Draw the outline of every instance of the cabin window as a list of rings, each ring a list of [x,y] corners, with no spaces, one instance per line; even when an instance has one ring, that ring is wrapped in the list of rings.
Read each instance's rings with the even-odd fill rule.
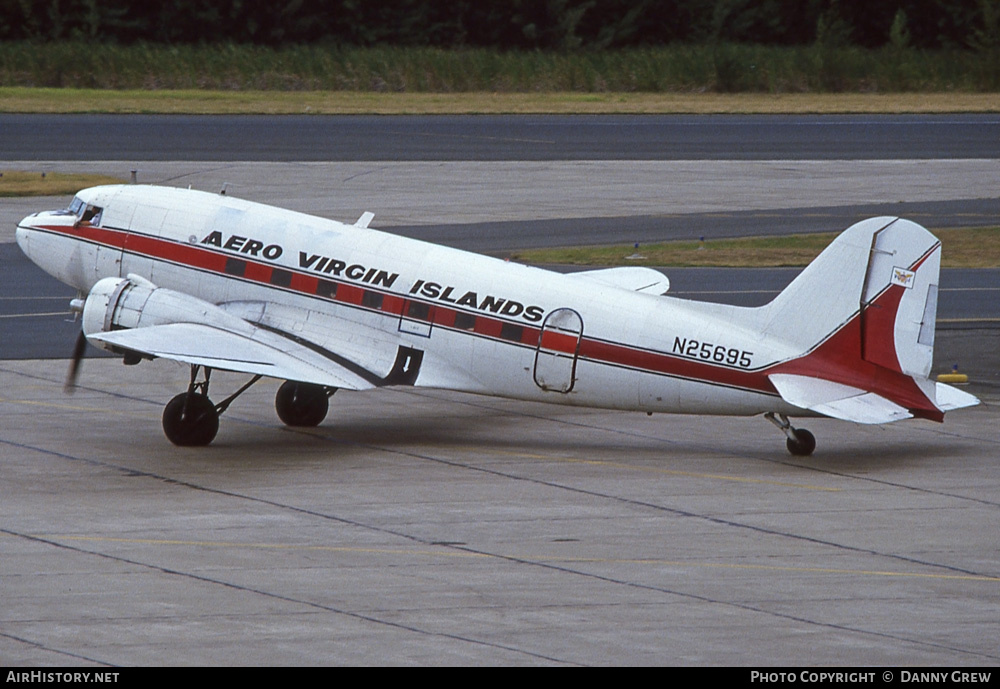
[[[508,323],[503,323],[500,333],[500,338],[511,341],[520,342],[522,338],[523,328],[519,325]]]
[[[242,260],[234,258],[227,258],[224,270],[226,274],[243,277],[245,274],[246,266],[246,262]]]
[[[365,291],[362,298],[362,305],[371,308],[377,309],[381,307],[383,300],[383,295],[380,293],[369,291]]]
[[[410,302],[406,313],[407,317],[422,320],[430,320],[430,305],[418,302]]]
[[[475,329],[476,317],[471,314],[460,312],[456,314],[454,326],[458,329],[471,331]]]
[[[337,291],[337,283],[331,281],[320,279],[317,284],[316,293],[319,296],[332,299],[335,298]]]
[[[286,270],[274,268],[270,278],[270,283],[276,286],[285,287],[290,287],[292,280],[292,273]]]

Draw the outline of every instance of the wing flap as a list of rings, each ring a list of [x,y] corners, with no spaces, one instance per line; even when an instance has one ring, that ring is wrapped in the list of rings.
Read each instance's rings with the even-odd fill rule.
[[[857,388],[814,377],[789,374],[771,374],[769,378],[783,399],[791,404],[831,417],[863,424],[882,424],[909,418],[913,416],[907,409],[880,395]]]
[[[88,338],[147,355],[196,365],[356,390],[372,388],[372,384],[339,364],[297,343],[270,332],[258,329],[250,337],[200,323],[172,323],[90,334]]]
[[[348,321],[319,310],[311,310],[273,302],[236,301],[219,304],[219,308],[252,324],[289,337],[294,337],[297,342],[307,342],[334,356],[328,357],[337,362],[337,357],[377,376],[391,369],[397,355],[398,343],[383,332],[357,321]]]

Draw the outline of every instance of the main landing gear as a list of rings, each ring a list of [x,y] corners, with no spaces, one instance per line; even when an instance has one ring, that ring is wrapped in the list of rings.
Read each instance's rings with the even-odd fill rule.
[[[165,407],[162,418],[162,422],[165,435],[174,444],[180,446],[205,446],[211,443],[218,431],[219,417],[237,397],[262,378],[261,374],[254,376],[250,381],[217,406],[207,397],[212,368],[204,367],[204,381],[197,382],[200,366],[191,365],[191,380],[187,392],[175,396]]]
[[[806,429],[797,429],[792,427],[787,417],[783,414],[776,414],[772,412],[764,413],[765,418],[779,428],[787,436],[786,447],[791,454],[797,456],[806,456],[811,455],[816,446],[816,441],[814,435]]]
[[[257,374],[247,383],[219,404],[214,404],[207,395],[212,369],[204,366],[204,380],[198,381],[201,366],[191,365],[191,381],[187,391],[176,396],[166,405],[162,418],[164,433],[173,444],[180,446],[205,446],[211,443],[218,431],[220,415],[225,412],[235,399],[263,377]],[[280,387],[276,396],[275,405],[279,418],[289,426],[315,426],[322,422],[328,411],[328,400],[335,392],[336,388],[291,381],[287,381]]]
[[[336,388],[306,383],[291,381],[287,381],[281,385],[276,395],[275,402],[276,411],[282,422],[289,426],[298,427],[311,427],[316,426],[323,421],[328,411],[329,405],[328,399],[336,392]]]

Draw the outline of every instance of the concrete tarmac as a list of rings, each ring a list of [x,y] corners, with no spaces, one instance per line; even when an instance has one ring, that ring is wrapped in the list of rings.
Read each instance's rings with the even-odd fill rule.
[[[337,393],[325,424],[307,431],[285,429],[272,411],[276,381],[262,381],[232,405],[211,447],[185,450],[171,446],[159,430],[162,406],[188,384],[187,368],[160,360],[126,368],[114,359],[87,359],[76,395],[62,394],[65,360],[0,361],[0,660],[14,666],[243,665],[630,665],[995,665],[1000,659],[1000,435],[1000,391],[993,385],[969,386],[986,404],[949,414],[944,424],[915,420],[871,428],[822,418],[800,421],[818,437],[818,451],[805,459],[788,456],[782,435],[763,419],[657,416],[564,408],[416,389]],[[334,207],[315,187],[278,184],[233,190],[240,195],[345,217],[380,206]],[[246,377],[217,372],[211,390],[217,401],[238,387]],[[419,222],[435,223],[438,200],[413,191]],[[996,329],[966,338],[970,352],[996,352]],[[551,200],[551,218],[588,194]],[[521,214],[538,193],[528,189],[528,203],[511,194],[504,199]],[[799,199],[821,205],[801,174]],[[692,204],[713,194],[712,188],[692,184]],[[381,197],[401,208],[386,184]],[[468,218],[485,211],[470,201]],[[231,170],[189,173],[221,177]]]
[[[272,410],[273,381],[253,387],[223,418],[219,438],[207,449],[179,449],[168,444],[158,428],[163,401],[186,386],[186,368],[161,361],[128,368],[108,359],[88,361],[75,396],[61,394],[62,362],[0,362],[1,484],[0,570],[3,586],[0,656],[6,665],[47,665],[640,664],[787,665],[994,665],[1000,658],[996,642],[1000,612],[1000,486],[997,402],[950,415],[943,426],[922,420],[872,428],[816,418],[802,423],[817,435],[820,447],[810,459],[791,458],[781,435],[764,420],[607,413],[412,389],[336,394],[329,420],[313,431],[282,428]],[[234,389],[243,377],[219,374],[212,381],[216,397]]]
[[[804,214],[794,222],[795,231],[846,229],[846,225],[830,226],[826,216],[831,208],[863,206],[865,215],[896,214],[917,204],[947,203],[952,227],[996,223],[1000,158],[996,159],[777,161],[484,161],[288,163],[275,162],[43,161],[8,161],[3,165],[17,170],[104,173],[128,181],[133,168],[140,183],[187,187],[215,192],[225,188],[230,195],[351,223],[367,210],[375,213],[373,228],[411,227],[407,235],[438,242],[447,241],[450,233],[437,233],[435,226],[453,226],[508,223],[500,228],[506,248],[612,243],[718,235],[705,225],[682,234],[646,229],[636,238],[628,218],[663,218],[666,225],[674,216],[690,214],[724,214],[781,209],[817,209],[815,216]],[[16,223],[29,213],[66,206],[72,196],[0,200],[0,241],[11,240]],[[553,225],[539,222],[571,219],[616,219],[624,229],[604,226],[601,237],[547,236],[540,242],[523,223],[535,223],[535,232],[552,233]],[[764,219],[756,221],[752,234],[780,234],[790,231],[774,216],[770,232]],[[500,242],[465,245],[468,250],[496,251]],[[946,227],[914,217],[929,227]],[[990,202],[983,211],[978,205],[983,199]],[[726,236],[745,234],[733,229]],[[967,204],[955,209],[956,200]]]

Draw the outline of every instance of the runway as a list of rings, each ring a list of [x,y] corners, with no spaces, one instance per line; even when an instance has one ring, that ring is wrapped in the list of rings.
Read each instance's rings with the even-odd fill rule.
[[[696,160],[842,160],[990,159],[1000,158],[1000,118],[996,115],[777,115],[655,116],[314,116],[0,115],[0,149],[8,159],[58,160],[339,161],[395,161]]]
[[[336,393],[327,422],[309,432],[283,428],[272,410],[276,381],[260,382],[225,413],[217,442],[201,450],[173,448],[159,430],[163,404],[187,385],[187,369],[161,360],[124,368],[117,359],[86,359],[76,395],[63,395],[64,359],[0,359],[0,583],[0,658],[9,666],[251,665],[527,665],[948,666],[995,665],[1000,658],[1000,474],[997,469],[1000,381],[982,376],[969,389],[987,404],[949,414],[944,424],[916,420],[871,428],[822,418],[802,421],[818,438],[818,451],[806,460],[786,454],[783,436],[765,420],[629,414],[546,406],[413,388]],[[532,220],[570,229],[589,223],[613,234],[617,218],[656,218],[678,213],[709,227],[713,215],[728,215],[731,228],[770,217],[780,231],[849,216],[855,206],[904,204],[937,217],[994,225],[996,157],[832,161],[518,161],[174,162],[139,161],[140,180],[210,189],[229,181],[231,193],[352,222],[364,210],[376,211],[375,226],[475,243],[531,236]],[[0,319],[0,333],[40,352],[64,329],[68,351],[77,325],[63,322],[65,287],[41,279],[15,252],[9,220],[67,199],[0,202],[3,317],[23,307],[54,315]],[[996,271],[944,273],[940,313],[961,322],[940,324],[936,352],[973,373],[1000,370],[1000,328],[977,320],[995,308]],[[674,290],[691,298],[766,301],[795,271],[744,272],[671,270]],[[245,381],[242,376],[216,373],[212,397],[225,396]],[[59,163],[127,170],[135,161]],[[667,218],[658,232],[691,226]],[[490,239],[489,222],[505,223]]]

